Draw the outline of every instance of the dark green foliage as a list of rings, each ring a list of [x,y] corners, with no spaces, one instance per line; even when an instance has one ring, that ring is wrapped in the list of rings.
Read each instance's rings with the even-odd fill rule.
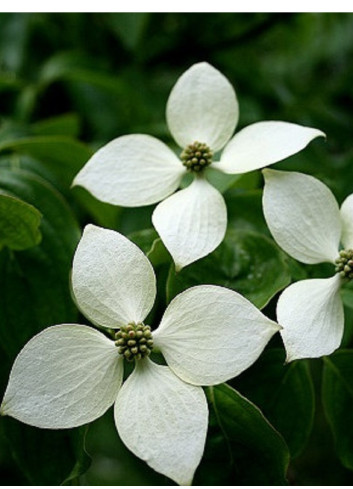
[[[40,242],[41,238],[41,234],[38,228],[40,224],[41,216],[40,212],[34,207],[12,196],[4,194],[0,194],[0,248],[7,247],[14,250],[22,250],[34,246]]]
[[[289,456],[288,449],[283,439],[269,423],[257,407],[225,383],[217,386],[206,388],[211,412],[211,421],[204,461],[199,468],[195,480],[195,484],[200,485],[214,484],[241,485],[285,485]]]
[[[10,418],[3,419],[5,434],[13,456],[31,485],[59,485],[69,483],[76,484],[79,476],[89,468],[90,463],[90,459],[85,451],[84,447],[86,432],[86,427],[83,427],[68,431],[40,430],[23,424]]]
[[[298,361],[285,365],[285,356],[282,349],[270,349],[264,353],[256,364],[232,382],[235,387],[257,405],[283,436],[290,450],[292,457],[298,456],[305,447],[311,432],[315,408],[314,388],[308,363],[304,361]]]
[[[0,336],[2,344],[6,346],[9,357],[13,359],[23,345],[36,333],[47,326],[64,322],[74,322],[77,316],[76,309],[72,301],[69,288],[69,275],[73,254],[80,236],[78,225],[67,204],[60,195],[44,180],[28,171],[19,169],[11,170],[2,169],[0,177],[0,184],[1,188],[25,200],[30,204],[35,204],[42,215],[41,227],[42,241],[38,246],[22,251],[13,251],[5,248],[0,253],[0,262],[2,281],[2,287],[0,307]]]
[[[324,367],[322,397],[326,416],[331,427],[335,442],[336,451],[343,465],[353,471],[353,351],[349,350],[342,350],[329,357],[325,358],[324,363]]]
[[[4,348],[2,356],[0,382],[3,393],[11,366],[17,353],[31,337],[45,327],[64,322],[76,322],[77,312],[71,298],[69,287],[69,275],[73,253],[80,235],[78,226],[67,204],[52,186],[40,177],[25,170],[18,169],[12,170],[2,169],[0,177],[0,185],[3,190],[26,200],[28,208],[33,203],[40,209],[36,213],[42,216],[40,228],[42,239],[38,245],[19,251],[4,247],[0,253],[1,286],[0,303],[0,341]],[[27,426],[10,419],[1,419],[7,442],[6,447],[13,455],[27,481],[34,485],[51,484],[59,484],[68,478],[74,478],[87,469],[88,463],[83,451],[83,431],[61,432],[48,432]]]
[[[220,285],[234,290],[242,294],[258,307],[263,308],[278,291],[282,289],[290,283],[290,276],[288,268],[278,247],[266,236],[252,231],[231,229],[220,246],[211,254],[177,273],[171,267],[167,285],[167,295],[169,301],[183,290],[201,283]]]
[[[146,133],[162,139],[180,153],[169,133],[165,119],[165,106],[169,93],[178,76],[193,63],[206,60],[222,71],[236,88],[240,109],[238,129],[261,120],[284,120],[322,129],[328,139],[315,141],[301,153],[275,165],[277,169],[301,171],[316,176],[329,186],[340,202],[353,191],[352,98],[353,14],[197,13],[1,13],[0,18],[0,214],[0,395],[4,392],[13,360],[28,339],[49,325],[80,320],[71,296],[69,278],[73,254],[84,225],[91,222],[127,234],[149,257],[157,273],[158,296],[148,321],[155,328],[169,301],[182,290],[203,283],[219,284],[239,291],[274,320],[277,294],[290,282],[310,277],[328,277],[334,272],[331,265],[305,266],[286,256],[272,240],[262,213],[262,172],[226,176],[208,167],[207,178],[224,194],[228,212],[228,229],[225,241],[212,254],[176,273],[169,253],[152,227],[151,217],[154,207],[124,209],[100,202],[83,189],[70,186],[75,175],[96,149],[117,136],[132,133]],[[352,368],[353,308],[353,288],[348,285],[342,292],[345,309],[344,349],[323,360],[302,360],[284,366],[285,353],[278,334],[254,366],[227,385],[206,388],[210,407],[210,425],[205,455],[196,474],[195,485],[282,485],[288,482],[300,485],[353,484],[353,372]],[[5,484],[57,485],[77,482],[89,463],[84,447],[86,428],[57,432],[38,430],[9,419],[0,418],[0,480]],[[132,455],[120,442],[110,413],[92,426],[87,443],[93,458],[92,468],[79,480],[86,485],[163,485],[172,483]],[[328,424],[322,415],[322,404]]]

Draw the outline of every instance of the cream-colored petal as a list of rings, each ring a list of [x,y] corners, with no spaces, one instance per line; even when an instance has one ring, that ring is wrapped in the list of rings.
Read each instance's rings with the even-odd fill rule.
[[[341,207],[340,211],[341,215],[342,229],[342,234],[341,241],[345,249],[353,249],[353,193],[346,198]]]
[[[82,186],[98,199],[107,203],[129,207],[143,206],[159,202],[174,192],[178,187],[185,170],[177,156],[162,142],[151,136],[139,134],[121,136],[110,142],[97,151],[76,176],[72,185]]]
[[[150,467],[170,478],[180,485],[190,485],[195,471],[201,459],[204,450],[208,421],[208,409],[206,399],[202,388],[186,384],[173,374],[168,367],[157,365],[147,359],[137,363],[135,370],[125,383],[119,393],[115,406],[115,421],[121,439],[135,455],[147,462]]]
[[[217,151],[225,145],[233,133],[238,120],[239,112],[237,99],[233,88],[225,76],[205,61],[194,65],[181,75],[172,90],[168,100],[166,112],[168,126],[176,142],[183,148],[196,141],[207,144],[213,151]]]
[[[101,333],[90,327],[74,324],[66,324],[48,328],[31,339],[16,358],[1,407],[1,414],[13,417],[24,423],[41,428],[55,429],[70,428],[88,423],[98,418],[114,403],[122,382],[123,372],[123,365],[114,342],[110,340]]]
[[[171,369],[183,380],[192,384],[201,385],[213,385],[229,380],[242,372],[255,362],[274,333],[279,330],[279,325],[265,317],[255,306],[237,292],[222,287],[210,285],[200,285],[186,290],[174,298],[167,308],[159,327],[154,333],[154,340],[156,347],[160,349]]]
[[[83,313],[94,323],[101,326],[112,328],[117,328],[132,321],[138,322],[143,321],[152,308],[156,294],[156,280],[152,266],[147,258],[139,248],[125,237],[117,232],[92,225],[87,225],[74,256],[72,276],[72,287],[78,305]]]
[[[168,198],[157,206],[152,216],[152,221],[164,244],[172,256],[178,270],[209,254],[220,244],[224,237],[227,223],[227,212],[225,203],[221,194],[203,178],[195,178],[191,185]]]
[[[339,209],[335,198],[329,188],[320,181],[313,177],[302,173],[277,171],[265,169],[263,173],[265,178],[265,184],[263,198],[263,208],[267,224],[275,240],[289,255],[304,263],[311,264],[323,262],[334,262],[337,257],[341,232],[341,225]]]
[[[339,347],[342,339],[344,324],[344,314],[342,301],[339,292],[341,281],[338,274],[328,279],[310,279],[297,282],[288,287],[280,296],[277,306],[277,319],[282,328],[281,333],[287,353],[287,361],[304,358],[315,358],[330,354]]]
[[[320,136],[325,138],[325,134],[320,130],[291,123],[278,121],[264,121],[249,125],[237,133],[234,136],[224,149],[218,168],[227,173],[244,173],[268,166],[295,154],[303,149],[315,138]]]

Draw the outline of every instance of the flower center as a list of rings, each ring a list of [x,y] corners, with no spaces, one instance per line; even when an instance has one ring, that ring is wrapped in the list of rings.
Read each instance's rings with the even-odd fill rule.
[[[336,266],[335,270],[344,278],[349,279],[353,279],[353,249],[349,249],[347,250],[341,250],[339,254],[341,256],[335,260]]]
[[[149,356],[153,347],[153,340],[150,326],[145,325],[142,323],[137,323],[132,322],[127,325],[121,327],[119,331],[115,335],[115,343],[118,348],[119,354],[123,355],[125,359],[131,362],[135,360],[139,360],[147,356]]]
[[[184,166],[191,172],[200,172],[210,165],[212,161],[213,154],[211,150],[206,144],[195,141],[193,144],[188,145],[183,151],[180,156]]]

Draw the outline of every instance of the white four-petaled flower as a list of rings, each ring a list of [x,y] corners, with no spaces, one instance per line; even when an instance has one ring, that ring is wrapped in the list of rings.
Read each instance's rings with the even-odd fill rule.
[[[333,194],[323,183],[311,176],[295,172],[264,170],[265,184],[263,198],[264,214],[269,228],[277,243],[293,258],[307,264],[314,264],[322,262],[330,262],[336,265],[336,274],[330,278],[301,280],[291,285],[281,294],[277,306],[277,319],[282,328],[281,333],[287,353],[287,361],[309,357],[318,357],[332,353],[341,343],[344,326],[344,314],[340,291],[341,286],[353,278],[353,194],[349,195],[343,203],[340,210]]]
[[[88,224],[76,251],[73,264],[72,287],[77,303],[81,310],[94,324],[117,331],[118,342],[91,327],[74,324],[57,325],[46,329],[30,340],[20,353],[15,361],[1,408],[1,414],[11,416],[25,423],[42,428],[58,429],[69,428],[89,423],[100,416],[114,403],[115,423],[121,438],[128,448],[152,467],[180,484],[190,484],[203,453],[208,423],[208,407],[202,386],[218,384],[239,374],[256,360],[271,337],[280,328],[276,323],[268,319],[247,300],[237,293],[222,287],[207,285],[196,286],[176,296],[168,306],[158,328],[152,332],[143,322],[153,306],[156,294],[155,275],[151,264],[139,248],[117,232]],[[124,358],[135,361],[134,371],[122,386]],[[151,348],[157,348],[164,356],[167,366],[154,363],[148,356]]]
[[[153,212],[152,221],[163,242],[173,257],[177,270],[209,254],[220,244],[225,235],[227,220],[226,206],[222,195],[207,180],[207,167],[211,164],[213,155],[224,147],[219,161],[212,164],[213,168],[229,174],[246,173],[275,163],[300,151],[313,139],[324,134],[318,130],[286,122],[272,121],[259,122],[246,127],[230,139],[238,122],[238,102],[233,88],[227,79],[217,70],[206,62],[194,64],[180,77],[172,90],[167,103],[166,114],[169,129],[176,142],[183,150],[182,161],[164,143],[153,137],[140,134],[123,136],[113,140],[96,152],[75,178],[74,184],[84,187],[97,198],[108,203],[129,207],[144,206],[162,201]],[[172,195],[178,188],[186,171],[196,176],[188,187]]]

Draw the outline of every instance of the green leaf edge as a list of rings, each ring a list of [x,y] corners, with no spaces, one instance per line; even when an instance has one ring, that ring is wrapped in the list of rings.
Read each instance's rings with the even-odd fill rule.
[[[32,243],[28,245],[24,246],[12,246],[8,243],[0,243],[0,250],[5,246],[12,250],[19,251],[34,247],[40,243],[42,239],[42,235],[39,229],[41,223],[42,213],[34,206],[15,196],[1,190],[0,191],[0,199],[5,198],[18,203],[31,212],[35,222],[34,222],[33,226],[30,226],[31,232],[31,237]]]
[[[241,394],[235,389],[225,383],[219,385],[216,387],[222,387],[229,391],[233,391],[243,400],[252,406],[259,415],[278,437],[281,441],[285,450],[285,455],[284,468],[283,479],[287,480],[286,476],[288,471],[290,460],[290,453],[287,445],[281,433],[279,433],[267,419],[259,408],[251,401]],[[230,441],[222,425],[216,404],[214,392],[214,386],[206,387],[206,395],[209,401],[212,405],[214,410],[217,421],[226,441],[228,448],[231,462],[233,461],[233,457],[230,445]]]
[[[343,458],[337,449],[339,442],[335,432],[333,423],[327,411],[326,406],[324,394],[325,392],[325,373],[326,369],[330,368],[337,376],[342,383],[347,389],[351,397],[353,403],[353,389],[346,381],[342,376],[339,370],[329,357],[325,356],[323,359],[324,368],[323,369],[321,395],[323,408],[325,415],[325,417],[330,427],[334,442],[335,449],[337,456],[344,467],[348,469],[353,471],[353,460],[351,466],[344,457]],[[350,349],[342,349],[338,351],[337,350],[336,354],[344,354],[348,353],[353,354],[353,351]]]

